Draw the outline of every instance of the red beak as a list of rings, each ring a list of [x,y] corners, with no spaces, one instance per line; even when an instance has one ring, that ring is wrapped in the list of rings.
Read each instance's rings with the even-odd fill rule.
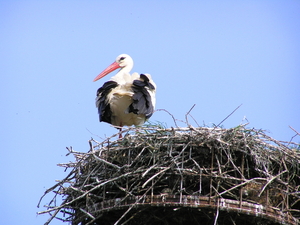
[[[109,66],[96,77],[95,77],[93,81],[95,82],[96,81],[102,78],[113,71],[121,67],[120,66],[117,62],[112,63],[110,66]]]

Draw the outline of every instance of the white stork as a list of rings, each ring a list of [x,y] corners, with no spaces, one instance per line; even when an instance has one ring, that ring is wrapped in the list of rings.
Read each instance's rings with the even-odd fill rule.
[[[116,61],[109,66],[93,80],[97,81],[116,69],[120,68],[119,72],[108,81],[104,83],[102,87],[97,90],[96,105],[98,109],[99,117],[100,122],[106,122],[118,127],[121,130],[123,126],[142,125],[147,119],[151,117],[154,111],[156,100],[155,98],[156,86],[152,79],[150,74],[142,74],[134,73],[130,76],[130,72],[133,67],[133,60],[128,54],[121,54],[116,59]],[[122,136],[121,131],[119,137],[120,139]]]

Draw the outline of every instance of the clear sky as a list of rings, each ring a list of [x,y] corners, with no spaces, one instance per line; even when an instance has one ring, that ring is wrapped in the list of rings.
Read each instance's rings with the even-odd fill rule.
[[[185,120],[185,115],[195,103],[196,105],[190,113],[200,125],[212,126],[220,122],[242,103],[240,108],[222,124],[227,129],[249,121],[248,127],[267,130],[268,134],[275,139],[288,141],[296,134],[288,126],[300,131],[300,0],[270,1],[191,1],[156,0],[148,1],[131,0],[123,1],[37,1],[0,1],[0,31],[1,109],[0,206],[1,225],[23,224],[40,225],[48,219],[48,215],[36,216],[36,212],[46,209],[35,207],[45,190],[67,175],[63,168],[57,167],[56,164],[74,160],[72,156],[66,157],[66,146],[72,146],[74,150],[85,152],[89,150],[88,140],[92,137],[100,141],[117,131],[108,124],[98,122],[97,110],[94,103],[96,91],[112,74],[93,84],[94,77],[114,61],[119,54],[126,53],[133,57],[135,64],[132,72],[150,73],[157,85],[157,109],[164,109],[180,120]],[[165,123],[167,127],[174,126],[173,120],[166,112],[157,111],[150,120]],[[64,224],[56,219],[52,224]],[[191,119],[191,125],[197,126]],[[300,141],[298,136],[293,141]],[[184,122],[178,125],[185,126]],[[43,200],[42,205],[48,202]]]

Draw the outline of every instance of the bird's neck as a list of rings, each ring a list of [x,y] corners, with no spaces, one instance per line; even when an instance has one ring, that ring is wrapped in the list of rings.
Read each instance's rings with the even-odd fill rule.
[[[124,84],[130,80],[131,74],[130,76],[130,72],[132,68],[133,67],[129,67],[128,66],[121,68],[117,74],[115,76],[111,77],[111,80],[115,81],[120,84]]]

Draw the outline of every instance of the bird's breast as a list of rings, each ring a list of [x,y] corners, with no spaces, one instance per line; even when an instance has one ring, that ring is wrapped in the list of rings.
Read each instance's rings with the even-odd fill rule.
[[[123,87],[127,85],[121,85],[115,88],[108,94],[107,99],[109,103],[112,114],[111,119],[111,123],[114,125],[119,126],[123,126],[140,125],[145,122],[145,116],[143,115],[138,115],[133,113],[129,113],[128,110],[129,106],[133,103],[132,97],[134,93],[132,92],[131,88],[125,87]]]

